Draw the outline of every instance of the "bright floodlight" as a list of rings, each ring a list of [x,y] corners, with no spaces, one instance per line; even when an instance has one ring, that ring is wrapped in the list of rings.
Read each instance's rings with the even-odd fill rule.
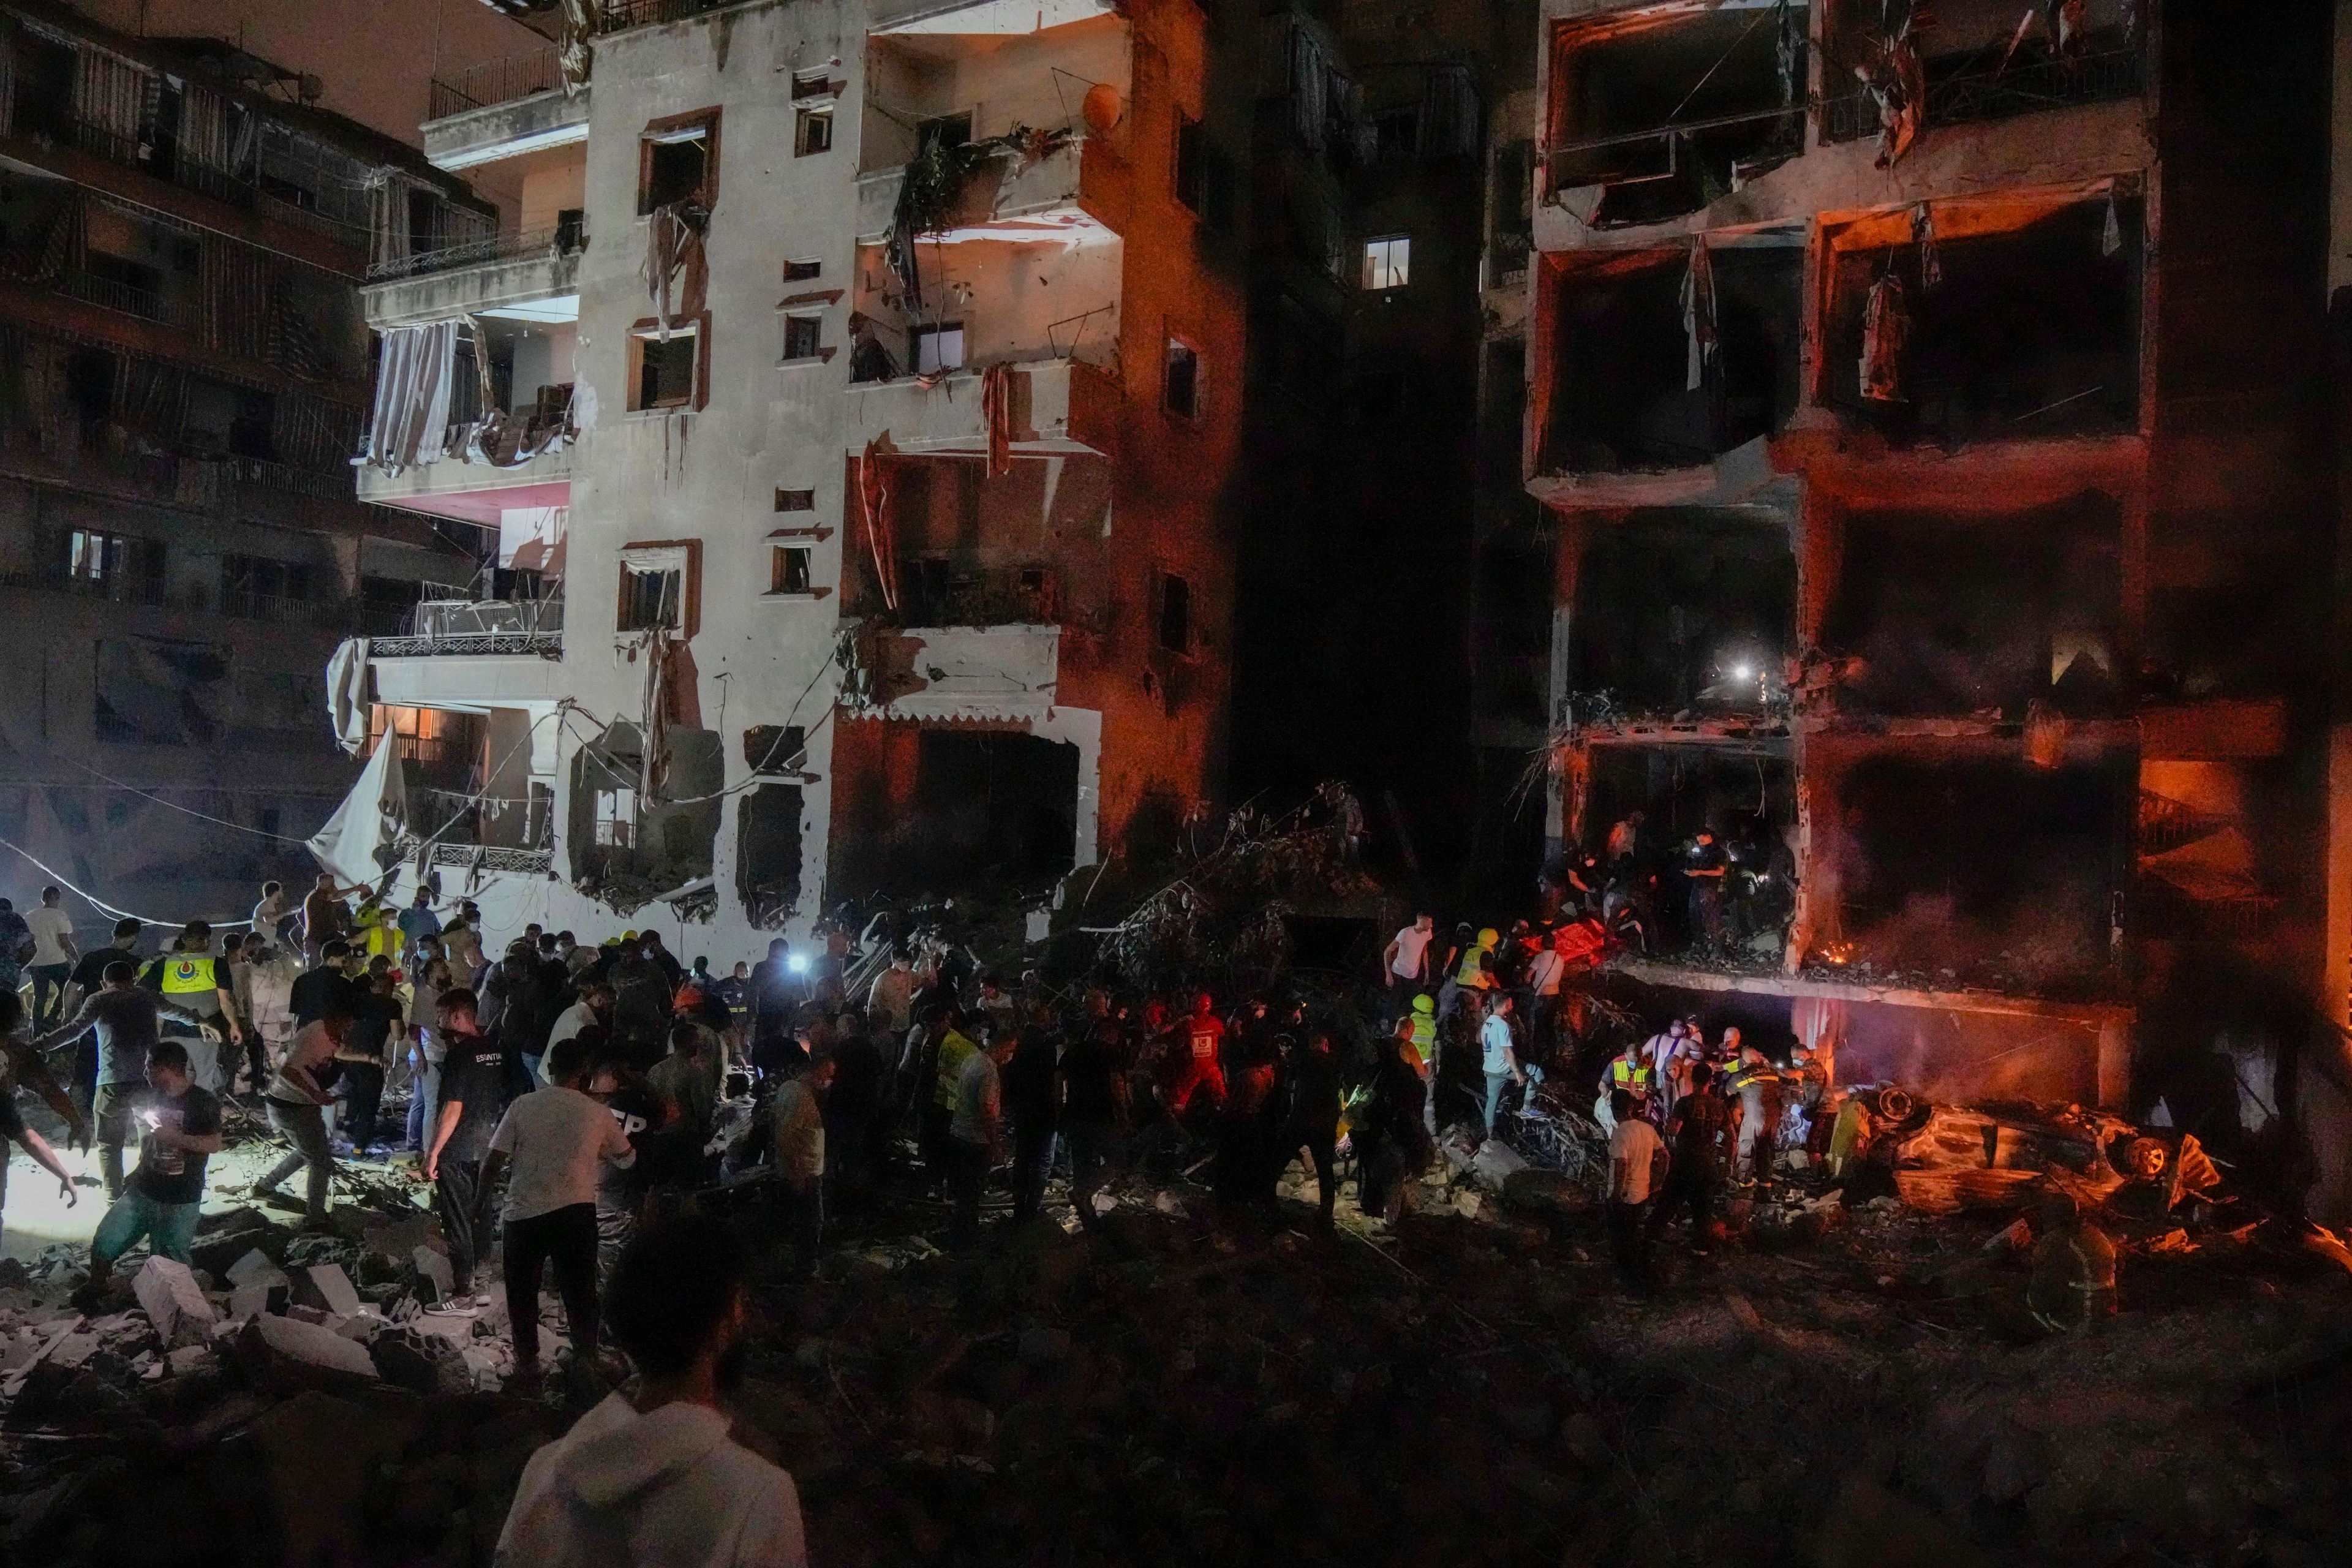
[[[808,961],[805,955],[795,953],[789,956],[787,962],[790,972],[796,973],[805,973],[808,968]]]

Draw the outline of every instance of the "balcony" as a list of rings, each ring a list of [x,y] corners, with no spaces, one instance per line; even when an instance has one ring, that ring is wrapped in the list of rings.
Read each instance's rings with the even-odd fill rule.
[[[609,35],[644,26],[688,20],[736,3],[740,0],[604,0],[599,11],[597,32]]]
[[[562,657],[564,601],[561,596],[540,600],[430,600],[418,604],[411,613],[406,635],[373,640],[371,658],[390,658],[531,655],[545,658]]]
[[[1024,35],[1097,17],[1119,14],[1114,0],[874,0],[868,32],[877,35],[958,34],[961,35]]]
[[[428,161],[446,171],[456,172],[552,147],[584,142],[588,132],[589,95],[585,85],[567,96],[556,49],[551,47],[479,64],[450,78],[436,77],[431,83],[430,117],[421,128],[424,151]]]
[[[1051,705],[1058,676],[1059,626],[1007,625],[990,626],[877,628],[861,642],[859,659],[868,679],[869,700],[881,716],[907,721],[1002,717]]]
[[[1930,60],[1927,67],[1929,79],[1924,129],[1993,121],[2027,113],[2139,97],[2145,87],[2145,52],[2135,46],[2086,55],[2073,62],[2053,58],[2001,69],[1980,66],[1947,72],[1938,68],[1945,62]],[[1867,92],[1856,91],[1822,100],[1821,133],[1822,142],[1839,142],[1877,135],[1881,128],[1878,106]]]
[[[308,229],[343,246],[364,251],[369,236],[366,192],[326,180],[318,191],[299,191],[299,202],[264,186],[258,168],[233,170],[212,163],[175,140],[149,130],[134,132],[68,116],[26,115],[20,104],[16,119],[7,128],[16,136],[47,146],[62,146],[143,174],[248,212]]]
[[[982,367],[964,367],[934,380],[912,376],[851,385],[845,395],[850,401],[845,441],[849,450],[861,451],[873,440],[901,455],[986,456],[990,433],[982,405]],[[1120,411],[1119,384],[1108,373],[1082,360],[1059,358],[1011,364],[1008,426],[1014,455],[1115,454]]]
[[[489,313],[510,319],[553,322],[578,319],[578,272],[587,237],[577,225],[500,236],[371,264],[369,285],[362,289],[362,306],[371,327],[446,319],[454,315]]]
[[[1073,135],[1032,162],[1009,148],[987,157],[972,174],[950,213],[930,231],[944,238],[1037,240],[1081,226],[1097,224],[1117,233],[1123,221],[1124,163],[1103,139]],[[857,181],[857,232],[860,244],[880,244],[892,227],[905,178],[903,164],[862,174]]]
[[[573,462],[572,449],[564,445],[510,466],[464,460],[457,449],[440,460],[418,465],[392,476],[373,466],[357,468],[357,496],[363,502],[455,518],[496,527],[504,510],[569,504]],[[455,432],[460,439],[471,433],[468,426]]]
[[[60,293],[88,304],[142,320],[187,331],[194,331],[193,311],[183,302],[173,300],[166,295],[84,271],[70,270],[59,274],[55,286]]]

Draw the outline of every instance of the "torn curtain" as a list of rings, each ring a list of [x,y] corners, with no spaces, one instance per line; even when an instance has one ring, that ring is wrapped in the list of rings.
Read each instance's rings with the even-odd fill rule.
[[[369,425],[359,460],[394,474],[408,467],[436,460],[446,453],[458,320],[448,320],[418,325],[385,328],[381,333],[382,352]]]
[[[371,708],[368,688],[369,638],[356,637],[341,642],[329,661],[326,676],[330,713],[339,742],[347,754],[356,755],[366,747]]]
[[[404,778],[399,759],[400,746],[388,735],[377,746],[355,784],[320,830],[305,844],[318,863],[345,883],[375,883],[396,860],[396,847],[405,829],[406,805]]]
[[[1860,366],[1860,395],[1866,400],[1882,404],[1903,401],[1903,368],[1911,326],[1904,288],[1899,279],[1891,271],[1881,276],[1872,287],[1865,304]]]

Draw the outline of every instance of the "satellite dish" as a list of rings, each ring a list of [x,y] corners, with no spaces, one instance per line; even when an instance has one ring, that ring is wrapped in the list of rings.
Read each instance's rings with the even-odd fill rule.
[[[1123,117],[1123,105],[1118,92],[1109,85],[1097,83],[1089,88],[1082,101],[1082,115],[1090,131],[1098,135],[1107,134],[1118,125]]]

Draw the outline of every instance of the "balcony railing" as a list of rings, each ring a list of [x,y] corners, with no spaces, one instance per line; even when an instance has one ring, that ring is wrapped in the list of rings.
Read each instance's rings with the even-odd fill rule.
[[[230,617],[265,621],[278,625],[306,626],[333,626],[343,619],[343,605],[332,603],[321,603],[306,598],[234,585],[224,588],[220,600],[220,613]]]
[[[598,30],[607,35],[643,26],[685,20],[732,4],[737,0],[605,0],[601,8]]]
[[[2074,62],[2049,59],[2002,70],[1979,69],[1935,79],[1932,62],[1925,117],[1927,128],[1994,120],[2048,109],[2128,99],[2144,91],[2144,50],[2129,47],[2087,55]],[[1877,105],[1867,92],[1858,91],[1822,100],[1821,139],[1827,143],[1876,135],[1881,129]]]
[[[577,254],[586,244],[585,228],[574,223],[515,234],[492,236],[370,263],[367,275],[371,282],[407,278],[499,261],[545,256],[560,258]]]
[[[429,83],[428,119],[436,120],[560,89],[563,84],[558,51],[551,46],[477,64],[449,78],[436,75]]]
[[[915,559],[900,562],[901,613],[894,618],[908,626],[980,626],[1057,624],[1061,618],[1058,580],[1051,569],[1040,567],[988,568],[949,575],[927,573],[925,561]]]
[[[118,574],[100,578],[91,578],[69,573],[60,568],[0,574],[0,586],[35,589],[131,605],[160,606],[166,603],[165,583],[160,576]]]
[[[162,294],[85,271],[69,271],[60,274],[56,286],[60,293],[97,307],[185,330],[192,326],[189,311]]]
[[[112,126],[75,119],[19,117],[10,128],[16,134],[72,146],[86,153],[132,168],[237,207],[256,211],[310,228],[346,245],[364,247],[368,236],[363,193],[331,189],[330,195],[349,210],[339,214],[296,203],[262,188],[258,171],[236,172],[205,162],[183,145],[151,130],[126,132]]]
[[[411,612],[405,635],[375,639],[370,646],[370,657],[402,658],[460,656],[527,655],[560,658],[563,649],[563,600],[559,596],[546,599],[501,601],[436,600],[421,603]]]

